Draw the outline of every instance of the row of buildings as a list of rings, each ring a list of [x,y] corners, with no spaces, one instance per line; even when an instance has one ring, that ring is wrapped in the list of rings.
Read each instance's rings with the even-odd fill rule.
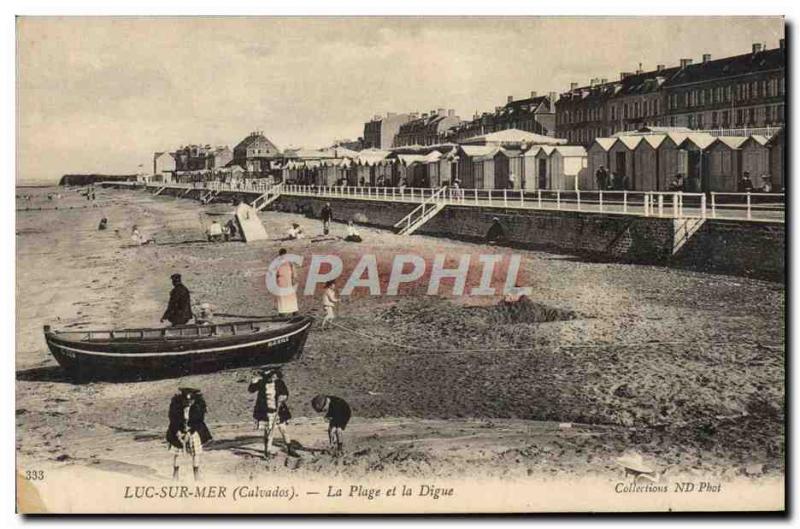
[[[461,120],[454,111],[441,109],[420,115],[395,113],[376,116],[364,124],[364,147],[382,149],[414,145],[424,146],[459,141],[479,135],[509,129],[517,129],[566,139],[570,144],[590,146],[594,139],[647,126],[684,127],[694,130],[781,127],[785,122],[785,77],[786,59],[785,40],[781,38],[777,47],[769,48],[763,43],[754,43],[749,53],[717,59],[705,53],[698,62],[684,57],[674,66],[658,65],[654,70],[644,71],[641,66],[634,71],[621,72],[617,79],[593,78],[584,86],[572,82],[569,90],[559,94],[552,92],[543,97],[532,91],[529,98],[515,100],[510,95],[505,105],[496,107],[493,112],[476,113],[471,120]]]

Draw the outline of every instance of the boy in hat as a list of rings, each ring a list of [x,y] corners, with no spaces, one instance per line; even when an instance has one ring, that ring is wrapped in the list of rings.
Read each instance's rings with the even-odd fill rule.
[[[200,455],[202,451],[202,445],[212,439],[210,432],[204,421],[207,408],[205,401],[200,390],[193,388],[179,388],[178,393],[172,397],[168,411],[169,424],[166,437],[170,450],[175,452],[173,462],[173,480],[179,480],[179,455],[186,454],[191,456],[195,482],[200,480]]]
[[[344,431],[351,417],[351,408],[344,399],[334,396],[317,394],[312,400],[312,406],[314,410],[320,413],[325,412],[325,418],[329,420],[328,433],[332,454],[340,457],[343,453]]]
[[[274,431],[276,427],[281,434],[288,454],[297,457],[291,445],[291,441],[288,429],[288,422],[291,416],[287,401],[289,396],[288,388],[283,380],[283,374],[279,368],[274,369],[264,368],[251,380],[247,391],[257,393],[253,416],[256,421],[256,428],[258,428],[261,421],[265,422],[264,439],[264,445],[265,459],[276,452],[273,447]]]

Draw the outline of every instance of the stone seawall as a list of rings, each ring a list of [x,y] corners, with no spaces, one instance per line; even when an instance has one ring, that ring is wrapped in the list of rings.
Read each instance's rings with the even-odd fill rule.
[[[701,227],[672,260],[673,265],[704,271],[717,272],[758,277],[780,281],[785,281],[786,248],[785,233],[785,224],[778,223],[709,219]]]

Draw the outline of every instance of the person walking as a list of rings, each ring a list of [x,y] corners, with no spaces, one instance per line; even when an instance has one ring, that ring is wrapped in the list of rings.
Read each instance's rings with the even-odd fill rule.
[[[160,322],[169,321],[174,326],[186,324],[193,316],[189,290],[182,283],[181,275],[177,273],[171,275],[173,287],[170,293],[170,296],[167,308],[161,318]]]
[[[173,463],[173,479],[178,481],[180,470],[179,459],[181,455],[189,455],[191,459],[195,481],[200,481],[200,455],[203,450],[203,444],[211,440],[212,436],[205,422],[205,415],[207,411],[207,406],[202,394],[199,389],[183,387],[171,398],[168,414],[169,424],[166,435],[166,439],[170,450],[174,452]]]
[[[323,231],[324,235],[328,235],[330,228],[330,224],[333,219],[333,211],[331,207],[330,202],[326,202],[321,211],[320,214],[323,224]]]
[[[342,398],[335,396],[318,394],[312,400],[312,408],[319,413],[325,413],[325,418],[328,419],[328,432],[330,447],[332,455],[337,456],[343,455],[344,445],[344,431],[350,420],[352,413],[349,404]]]
[[[331,280],[325,283],[325,290],[323,296],[323,307],[325,315],[322,322],[321,327],[324,330],[327,324],[335,319],[335,314],[334,309],[339,300],[336,294],[335,285],[335,281]]]

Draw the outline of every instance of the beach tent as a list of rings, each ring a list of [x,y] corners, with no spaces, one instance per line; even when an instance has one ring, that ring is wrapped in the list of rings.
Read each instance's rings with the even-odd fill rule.
[[[611,167],[609,155],[609,151],[617,141],[617,138],[596,138],[587,151],[587,175],[581,189],[586,190],[594,190],[598,189],[598,184],[595,175],[602,165],[608,171],[610,176]]]

